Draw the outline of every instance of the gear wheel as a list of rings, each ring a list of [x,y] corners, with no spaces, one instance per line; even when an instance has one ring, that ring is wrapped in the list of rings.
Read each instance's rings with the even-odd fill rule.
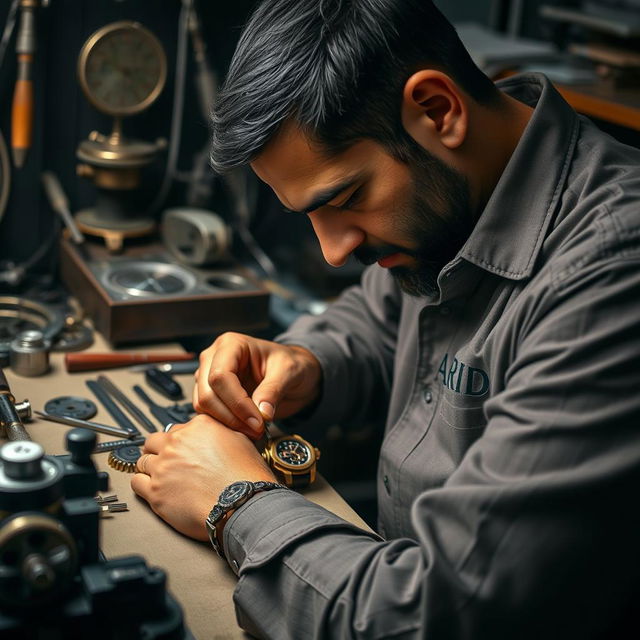
[[[127,473],[133,473],[136,469],[136,464],[141,455],[141,450],[138,446],[128,445],[110,452],[108,459],[108,465],[119,471]]]

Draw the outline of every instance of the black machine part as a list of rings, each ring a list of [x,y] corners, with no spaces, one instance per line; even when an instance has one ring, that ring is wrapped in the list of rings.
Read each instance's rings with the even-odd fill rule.
[[[64,592],[69,586],[77,568],[77,550],[74,538],[61,521],[44,513],[25,511],[4,519],[0,527],[0,606],[7,606],[12,608],[38,605],[54,601],[60,592]]]
[[[69,454],[55,457],[45,456],[41,446],[31,441],[9,442],[0,449],[0,576],[0,638],[32,638],[114,640],[190,640],[194,637],[184,627],[181,607],[166,590],[166,574],[160,569],[147,566],[143,558],[132,556],[99,562],[99,517],[102,508],[94,498],[97,491],[107,491],[106,476],[96,471],[90,455],[96,445],[96,434],[82,429],[73,429],[67,434],[66,443]]]
[[[60,396],[47,401],[44,408],[46,414],[61,416],[66,416],[83,420],[88,420],[97,414],[97,407],[95,403],[87,398],[76,396]]]
[[[179,383],[168,373],[156,367],[151,367],[145,370],[145,380],[150,386],[162,395],[171,400],[176,401],[183,398],[183,391]]]

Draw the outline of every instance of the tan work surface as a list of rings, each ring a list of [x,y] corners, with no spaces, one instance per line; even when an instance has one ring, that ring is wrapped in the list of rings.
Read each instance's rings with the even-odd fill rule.
[[[237,578],[224,561],[219,559],[208,544],[194,541],[176,532],[153,513],[145,502],[137,497],[130,488],[130,475],[110,468],[107,463],[108,452],[93,456],[98,468],[110,472],[110,493],[117,493],[119,501],[128,503],[129,511],[111,514],[102,518],[101,547],[108,559],[136,553],[144,556],[149,566],[159,566],[167,572],[169,590],[182,606],[188,628],[198,640],[237,638],[247,637],[237,625],[232,597]],[[80,396],[92,399],[99,408],[94,421],[114,425],[114,421],[85,385],[85,380],[94,379],[100,374],[106,375],[160,428],[157,422],[131,389],[134,384],[140,384],[159,405],[168,406],[170,402],[145,385],[143,374],[120,369],[68,374],[64,369],[63,354],[51,354],[52,371],[44,376],[27,378],[15,375],[8,367],[5,372],[16,401],[29,400],[33,410],[43,411],[47,400],[60,396]],[[368,527],[321,476],[305,493],[306,497],[363,528]],[[37,418],[25,425],[32,439],[43,445],[47,454],[65,453],[64,440],[68,427]],[[121,350],[128,352],[168,352],[181,350],[178,346],[164,344],[137,350],[132,348]],[[193,385],[193,375],[174,376],[181,384],[189,401]],[[98,334],[91,351],[112,351]],[[99,442],[114,440],[111,436],[97,434]],[[144,436],[148,434],[139,426]]]

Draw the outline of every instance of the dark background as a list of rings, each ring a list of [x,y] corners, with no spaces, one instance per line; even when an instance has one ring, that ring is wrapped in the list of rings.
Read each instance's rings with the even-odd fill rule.
[[[23,169],[13,169],[11,192],[7,210],[0,226],[0,257],[20,262],[28,258],[52,230],[53,216],[40,185],[40,173],[46,169],[53,170],[61,182],[74,211],[93,204],[94,190],[89,181],[76,176],[76,147],[93,129],[109,134],[112,120],[95,110],[86,100],[76,80],[76,64],[79,51],[90,34],[107,23],[124,19],[139,21],[157,36],[165,48],[168,66],[167,83],[159,99],[142,114],[125,119],[124,130],[126,136],[152,141],[159,137],[169,138],[173,89],[178,17],[181,8],[179,0],[52,0],[50,6],[37,11],[38,47],[34,68],[36,106],[33,143]],[[249,0],[234,0],[234,2],[198,2],[211,63],[222,73],[228,64],[241,26],[253,3]],[[188,65],[182,146],[178,166],[188,168],[192,154],[202,146],[208,135],[208,125],[200,115],[193,86],[193,61],[190,55]],[[15,56],[13,39],[6,53],[0,73],[0,128],[9,146],[12,99],[15,76]],[[142,197],[152,198],[161,183],[165,154],[146,171]],[[0,0],[0,25],[4,23],[10,4],[9,0]],[[181,193],[171,192],[170,203],[180,203]]]
[[[159,137],[169,138],[173,91],[179,0],[51,0],[50,6],[37,10],[38,48],[34,65],[35,95],[34,139],[24,167],[13,171],[10,197],[5,215],[0,222],[0,261],[24,262],[52,234],[54,217],[39,183],[42,170],[53,170],[60,180],[74,212],[94,203],[95,190],[88,180],[76,176],[76,147],[93,129],[109,134],[111,119],[96,111],[83,96],[76,79],[76,60],[82,45],[90,34],[103,25],[121,19],[137,20],[155,33],[165,48],[168,64],[167,84],[158,101],[142,114],[125,119],[124,130],[126,136],[152,141]],[[287,219],[286,224],[272,214],[254,222],[257,234],[269,238],[267,251],[282,261],[286,268],[306,270],[286,248],[288,237],[298,237],[301,230],[309,239],[302,244],[315,255],[306,271],[313,274],[320,294],[332,293],[357,277],[357,270],[346,271],[344,276],[324,266],[305,221]],[[255,0],[200,0],[196,5],[201,19],[210,62],[223,77],[243,23]],[[201,148],[208,135],[208,125],[199,112],[193,83],[194,65],[189,45],[189,54],[181,150],[178,168],[188,171],[194,153]],[[501,28],[507,26],[509,2],[484,0],[440,0],[436,2],[452,21],[476,21]],[[15,31],[0,69],[0,130],[9,146],[12,99],[16,68]],[[151,202],[161,182],[166,151],[153,165],[144,170],[144,186],[140,192],[141,202]],[[522,33],[533,36],[544,35],[536,16],[539,1],[526,0]],[[35,268],[36,272],[55,272],[56,257],[53,249]],[[183,203],[181,185],[175,183],[166,206]],[[4,25],[11,1],[0,0],[0,25]],[[273,244],[273,224],[282,244]],[[225,208],[225,203],[212,202],[213,208]],[[262,196],[267,199],[265,209],[272,209],[268,194]],[[323,287],[322,278],[332,282]]]

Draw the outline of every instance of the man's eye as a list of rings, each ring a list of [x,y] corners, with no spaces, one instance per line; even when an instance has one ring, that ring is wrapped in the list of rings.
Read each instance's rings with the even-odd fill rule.
[[[359,187],[353,192],[346,202],[341,205],[338,209],[346,210],[351,208],[356,205],[360,201],[362,194],[362,187]]]

